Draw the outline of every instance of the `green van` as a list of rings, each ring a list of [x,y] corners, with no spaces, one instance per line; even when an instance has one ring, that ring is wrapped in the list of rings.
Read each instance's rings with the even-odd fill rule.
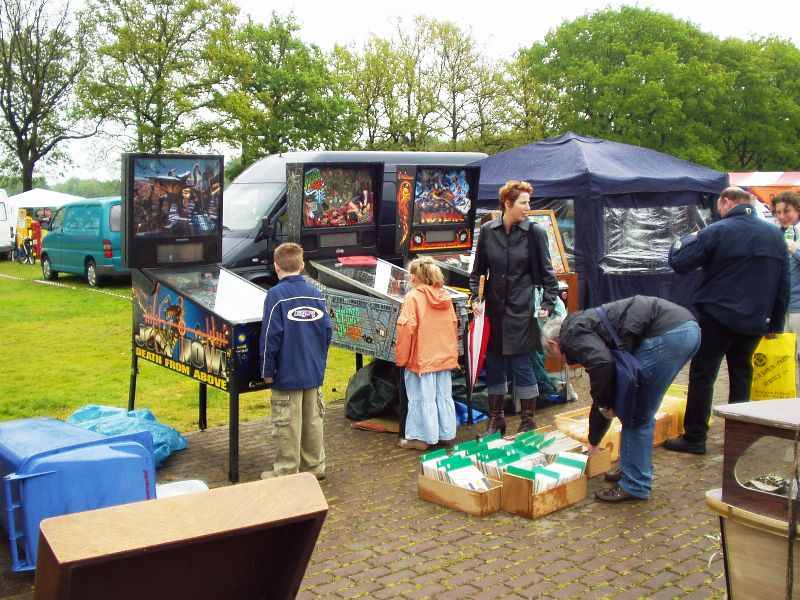
[[[106,277],[129,274],[128,269],[123,266],[121,252],[121,197],[111,197],[80,200],[66,204],[56,211],[45,228],[49,231],[42,241],[41,262],[43,277],[48,280],[55,280],[60,272],[85,275],[89,285],[98,288]]]

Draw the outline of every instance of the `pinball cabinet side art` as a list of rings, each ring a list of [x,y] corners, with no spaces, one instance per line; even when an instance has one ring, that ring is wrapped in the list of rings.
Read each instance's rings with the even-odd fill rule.
[[[199,428],[207,428],[207,386],[226,392],[229,400],[229,480],[238,481],[238,455],[239,393],[266,389],[258,368],[260,324],[267,291],[218,265],[221,259],[223,162],[221,156],[183,155],[125,154],[123,158],[123,245],[126,264],[131,270],[133,294],[132,361],[128,410],[134,409],[139,358],[198,382]]]

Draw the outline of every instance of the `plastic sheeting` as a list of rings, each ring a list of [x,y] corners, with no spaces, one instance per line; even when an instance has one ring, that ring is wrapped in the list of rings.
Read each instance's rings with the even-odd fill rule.
[[[97,405],[87,405],[75,411],[66,421],[70,424],[105,435],[116,435],[141,431],[149,431],[153,437],[155,464],[157,469],[169,455],[176,451],[181,450],[187,447],[187,441],[179,432],[167,425],[158,422],[154,414],[148,409],[140,409],[132,411],[128,411],[122,408]]]
[[[607,274],[655,274],[672,272],[667,261],[669,249],[676,240],[683,236],[701,229],[707,225],[708,213],[694,204],[690,206],[661,206],[640,208],[605,207],[603,216],[605,247],[605,252],[600,261],[601,270]]]

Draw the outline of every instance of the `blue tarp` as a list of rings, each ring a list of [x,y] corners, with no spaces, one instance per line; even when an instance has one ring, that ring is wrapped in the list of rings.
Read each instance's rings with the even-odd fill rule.
[[[183,449],[187,447],[187,441],[180,433],[170,426],[160,423],[149,409],[140,409],[132,411],[128,411],[122,408],[97,405],[85,405],[74,412],[66,421],[71,424],[98,433],[111,436],[142,431],[149,431],[153,439],[155,465],[158,469],[170,454]]]
[[[579,273],[582,307],[586,308],[636,294],[645,294],[664,297],[688,306],[698,279],[697,273],[681,276],[668,272],[647,273],[621,272],[609,274],[600,265],[608,251],[604,229],[610,208],[710,207],[719,192],[728,185],[728,175],[650,149],[569,133],[503,152],[474,163],[480,167],[479,207],[496,208],[498,190],[509,179],[528,180],[534,187],[533,208],[550,207],[554,199],[571,199],[574,203],[574,263],[571,268]],[[668,228],[670,222],[651,224]]]

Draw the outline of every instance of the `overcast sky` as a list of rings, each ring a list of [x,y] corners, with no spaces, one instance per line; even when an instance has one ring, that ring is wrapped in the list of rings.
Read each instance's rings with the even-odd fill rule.
[[[718,36],[748,38],[774,35],[800,43],[800,3],[774,0],[719,3],[700,0],[657,0],[626,2],[556,0],[547,2],[495,0],[482,3],[451,0],[402,0],[398,2],[347,0],[278,0],[270,2],[263,0],[234,0],[243,13],[251,16],[254,21],[267,23],[273,11],[282,14],[293,12],[301,27],[300,35],[304,41],[314,43],[328,51],[337,43],[359,47],[372,35],[391,37],[399,17],[408,23],[416,15],[422,14],[440,20],[448,20],[471,31],[482,53],[496,59],[511,58],[517,49],[542,39],[547,32],[567,20],[611,6],[616,7],[625,4],[658,10],[689,21]],[[69,151],[75,164],[68,169],[50,170],[45,174],[51,182],[67,177],[106,178],[118,177],[119,163],[117,154],[96,141],[73,143]]]

